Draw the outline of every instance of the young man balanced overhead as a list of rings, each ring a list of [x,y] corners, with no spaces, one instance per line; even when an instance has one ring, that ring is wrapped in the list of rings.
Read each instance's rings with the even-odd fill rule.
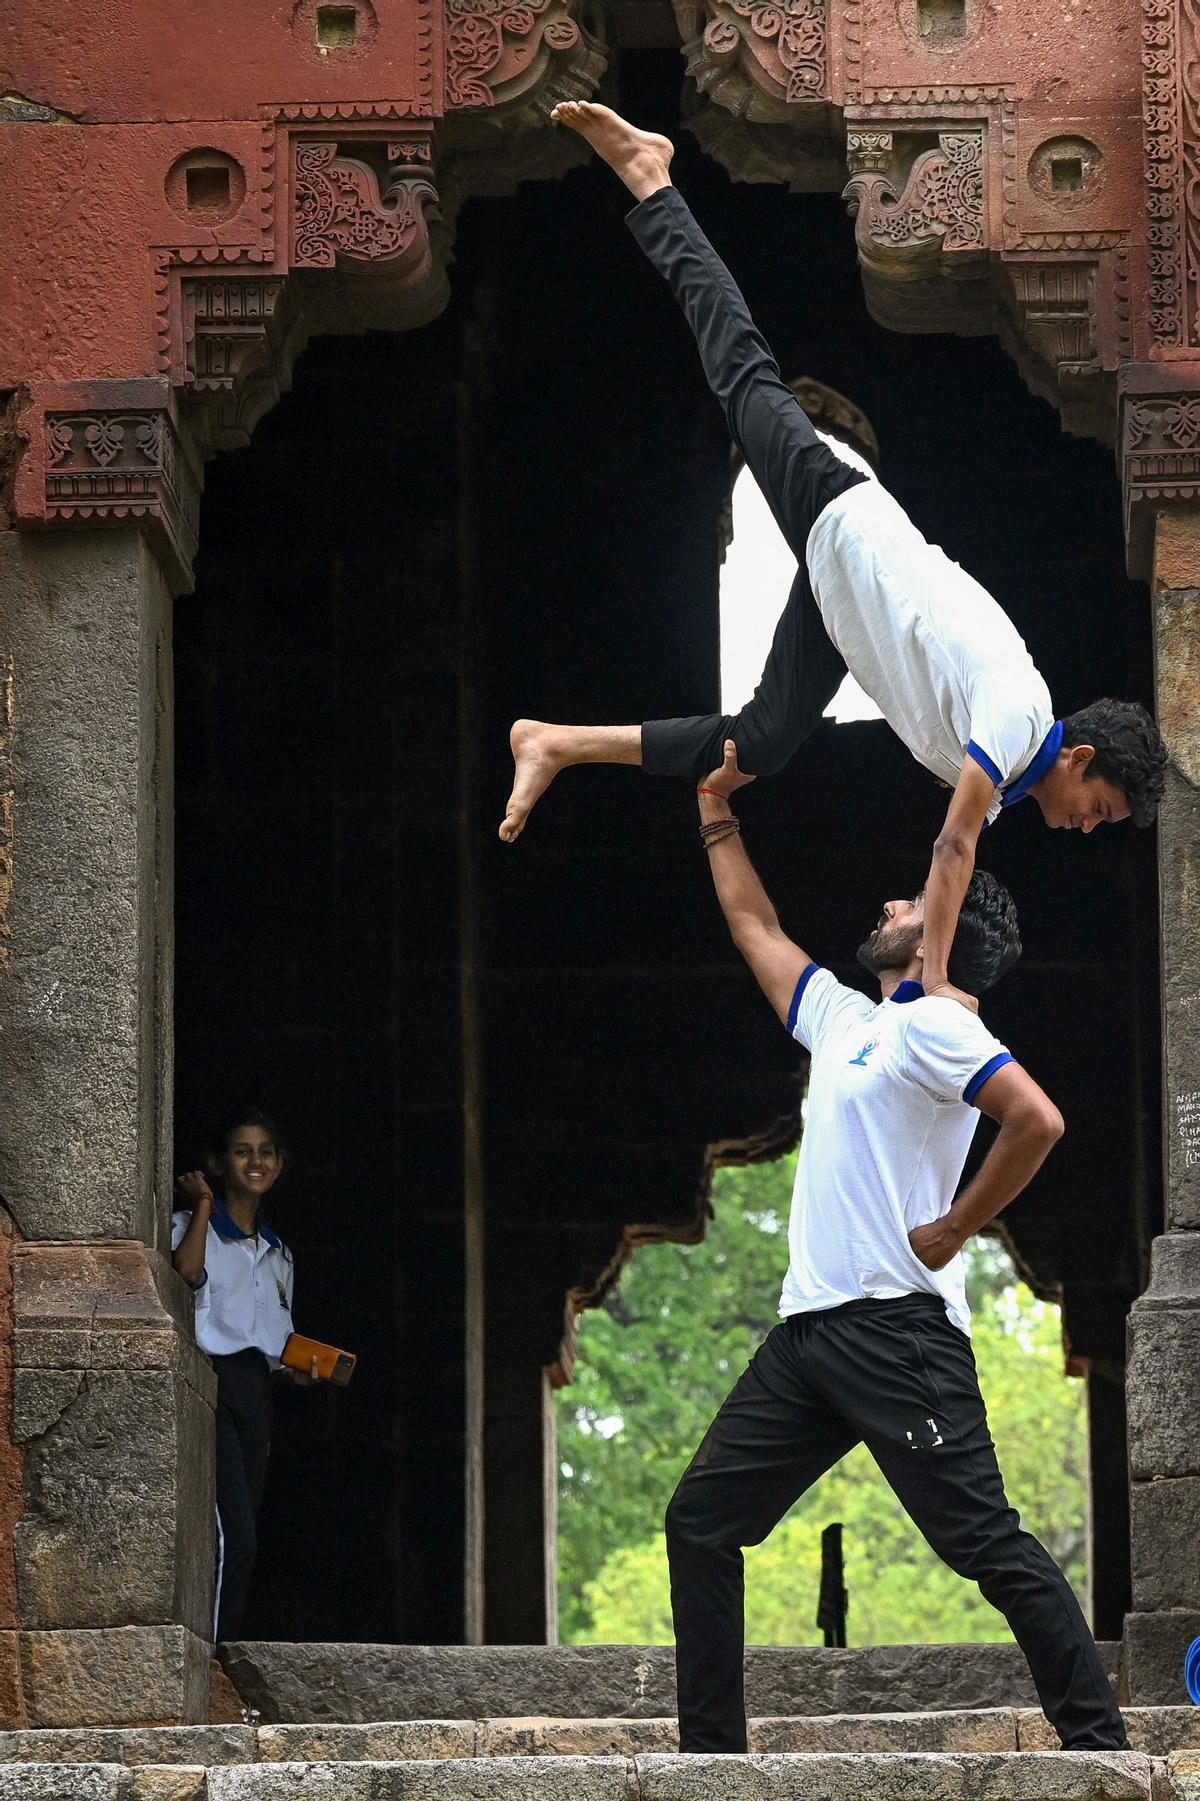
[[[889,901],[858,957],[880,984],[878,1003],[839,982],[787,937],[741,843],[728,796],[742,781],[731,740],[723,764],[699,788],[701,828],[719,901],[735,943],[788,1031],[811,1052],[808,1097],[789,1223],[789,1262],[780,1303],[782,1322],[772,1330],[718,1412],[667,1508],[666,1531],[676,1643],[681,1751],[732,1752],[747,1748],[743,1690],[743,1547],[761,1542],[800,1496],[855,1445],[864,1441],[894,1492],[934,1550],[1003,1613],[1028,1662],[1042,1706],[1067,1749],[1125,1748],[1125,1729],[1094,1643],[1069,1584],[1006,1500],[971,1351],[962,1247],[1024,1188],[1064,1129],[1057,1108],[976,1015],[947,997],[923,994],[925,898]],[[968,885],[949,957],[950,980],[974,997],[991,986],[1021,954],[1015,907],[1000,883],[980,870]],[[974,1178],[956,1193],[980,1109],[999,1123],[999,1133]]]
[[[735,741],[741,771],[756,776],[780,769],[812,731],[848,668],[916,758],[954,789],[925,888],[925,978],[928,993],[951,992],[946,966],[958,912],[971,876],[978,833],[1006,807],[1032,794],[1049,826],[1084,830],[1128,817],[1149,825],[1161,794],[1166,756],[1156,727],[1142,706],[1104,699],[1061,721],[1055,719],[1048,690],[1017,631],[993,597],[921,534],[856,454],[817,433],[784,381],[735,284],[670,181],[670,141],[636,129],[604,106],[567,101],[554,109],[554,119],[580,132],[621,178],[638,203],[627,218],[634,237],[672,288],[693,330],[709,383],[799,565],[759,687],[737,717],[714,715],[614,727],[561,726],[521,719],[512,730],[516,777],[500,837],[514,842],[541,794],[562,768],[589,762],[640,764],[651,773],[699,776],[721,761],[724,740]]]

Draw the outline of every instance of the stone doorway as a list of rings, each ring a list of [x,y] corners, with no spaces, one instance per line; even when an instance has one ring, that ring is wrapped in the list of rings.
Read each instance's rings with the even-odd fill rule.
[[[729,449],[685,329],[621,226],[621,195],[605,172],[589,168],[463,209],[449,311],[417,333],[319,341],[252,444],[209,467],[195,594],[177,612],[178,900],[177,1094],[180,1153],[196,1137],[213,1087],[256,1095],[283,1115],[297,1144],[284,1224],[295,1245],[305,1324],[364,1353],[355,1390],[287,1408],[267,1516],[253,1631],[265,1637],[536,1642],[552,1635],[552,1453],[544,1373],[560,1359],[564,1296],[608,1281],[623,1229],[696,1230],[708,1143],[754,1137],[795,1106],[793,1062],[730,956],[704,891],[683,795],[620,771],[589,771],[559,784],[515,852],[493,841],[507,783],[505,732],[514,714],[621,719],[706,708],[716,696],[718,544]],[[896,337],[869,320],[844,211],[837,197],[734,184],[682,134],[678,179],[742,282],[783,365],[855,396],[879,432],[882,473],[926,530],[1000,595],[1066,710],[1099,692],[1151,692],[1144,592],[1124,579],[1117,484],[1106,451],[1067,439],[992,340]],[[1072,1127],[1047,1173],[1011,1213],[1016,1255],[1044,1293],[1061,1287],[1071,1356],[1092,1372],[1095,1625],[1115,1638],[1129,1598],[1122,1387],[1125,1321],[1159,1217],[1153,843],[1128,833],[1085,845],[1050,841],[1033,816],[1008,819],[985,856],[1026,907],[1028,959],[990,1018],[1060,1101]],[[919,882],[944,797],[885,735],[827,728],[787,773],[747,799],[748,836],[787,914],[835,966],[881,897]],[[622,102],[648,122],[679,131],[677,54],[645,49],[622,57]],[[236,1045],[222,998],[231,971],[257,1011]]]

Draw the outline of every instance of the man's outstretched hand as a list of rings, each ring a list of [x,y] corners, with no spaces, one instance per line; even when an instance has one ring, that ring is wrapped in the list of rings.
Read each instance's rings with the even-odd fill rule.
[[[917,1227],[908,1234],[909,1244],[915,1256],[927,1268],[934,1271],[944,1268],[963,1249],[962,1235],[950,1225],[945,1217],[936,1221]]]
[[[740,771],[737,760],[737,748],[735,742],[731,739],[724,742],[724,762],[700,784],[701,789],[715,791],[727,799],[732,793],[756,779],[753,775],[746,774]]]
[[[978,998],[953,986],[947,981],[933,986],[923,984],[925,997],[935,996],[948,998],[964,1006],[971,1012],[978,1015],[979,1009]]]

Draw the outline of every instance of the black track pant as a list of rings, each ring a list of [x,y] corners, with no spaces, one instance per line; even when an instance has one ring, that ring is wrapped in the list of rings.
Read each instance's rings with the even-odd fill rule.
[[[825,446],[785,382],[737,287],[675,188],[666,188],[637,205],[626,222],[646,255],[670,284],[695,335],[709,385],[725,411],[731,432],[798,562],[799,569],[755,695],[740,713],[646,722],[642,729],[643,768],[657,774],[704,776],[722,763],[724,741],[731,736],[738,746],[739,766],[749,774],[768,774],[782,767],[816,726],[845,674],[845,664],[827,634],[808,579],[804,548],[813,523],[829,501],[866,477]]]
[[[938,1297],[916,1295],[893,1301],[855,1301],[831,1310],[792,1316],[771,1332],[717,1414],[667,1509],[666,1526],[676,1643],[681,1751],[734,1752],[747,1748],[743,1688],[743,1546],[760,1544],[800,1495],[859,1442],[864,1440],[896,1495],[934,1550],[1004,1615],[1028,1662],[1045,1713],[1068,1748],[1124,1748],[1125,1729],[1088,1627],[1068,1583],[1043,1547],[1024,1530],[1005,1496],[968,1339],[950,1322]]]
[[[245,1603],[258,1548],[257,1520],[266,1481],[271,1435],[271,1372],[265,1356],[259,1350],[245,1350],[235,1354],[211,1358],[217,1375],[216,1458],[216,1489],[218,1524],[216,1636],[220,1642],[239,1638]]]

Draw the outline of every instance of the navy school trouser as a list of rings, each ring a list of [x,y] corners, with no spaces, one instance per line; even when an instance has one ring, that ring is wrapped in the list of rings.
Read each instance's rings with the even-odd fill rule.
[[[743,1686],[743,1547],[761,1543],[797,1499],[859,1442],[865,1442],[892,1489],[935,1552],[1004,1615],[1028,1662],[1043,1709],[1068,1749],[1126,1748],[1125,1728],[1092,1637],[1070,1586],[1041,1544],[1024,1530],[1005,1496],[969,1341],[950,1321],[937,1296],[915,1295],[892,1301],[855,1301],[827,1311],[794,1315],[773,1329],[722,1406],[668,1505],[666,1527],[676,1648],[681,1752],[739,1752],[747,1744]]]
[[[668,281],[694,333],[710,388],[724,409],[731,432],[797,560],[798,570],[756,693],[739,714],[650,721],[642,726],[643,767],[650,773],[701,777],[722,764],[724,740],[734,738],[741,770],[760,776],[780,769],[815,728],[845,674],[845,664],[827,634],[809,582],[804,552],[811,526],[830,500],[867,478],[824,445],[781,375],[770,351],[754,324],[742,295],[676,189],[666,187],[639,204],[626,220],[647,257]]]
[[[269,1459],[272,1416],[271,1372],[265,1355],[255,1348],[211,1359],[217,1376],[216,1440],[216,1494],[219,1538],[217,1567],[216,1640],[231,1641],[240,1637],[245,1604],[258,1549],[257,1522],[264,1491]]]

